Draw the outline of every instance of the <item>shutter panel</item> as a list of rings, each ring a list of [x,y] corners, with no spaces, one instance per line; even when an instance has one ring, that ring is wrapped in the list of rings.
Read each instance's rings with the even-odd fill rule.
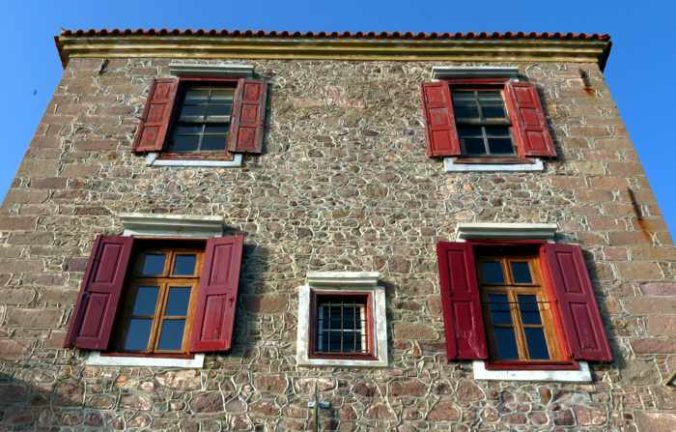
[[[201,274],[197,306],[192,331],[191,352],[224,351],[230,349],[234,322],[238,289],[243,246],[243,235],[228,237],[214,238],[207,241],[205,260]]]
[[[64,346],[95,350],[107,350],[130,261],[133,243],[133,237],[99,236],[96,240],[84,275],[79,296],[70,323]]]
[[[428,157],[458,156],[461,155],[461,148],[456,126],[453,109],[450,89],[448,83],[444,82],[429,82],[422,84],[422,102],[427,128],[426,127],[428,144],[427,153]]]
[[[237,88],[233,103],[233,114],[228,135],[228,151],[240,153],[247,153],[260,154],[262,151],[264,132],[267,94],[267,83],[263,81],[240,79]]]
[[[510,82],[506,84],[505,90],[507,95],[506,99],[515,135],[518,139],[518,147],[520,155],[530,157],[556,157],[556,152],[552,138],[549,132],[545,115],[536,86],[530,82]]]
[[[541,254],[546,266],[544,266],[555,295],[564,329],[573,358],[577,360],[604,361],[612,361],[612,355],[607,338],[581,248],[579,246],[563,244],[547,244],[543,246]]]
[[[437,252],[440,277],[440,283],[447,349],[448,360],[472,360],[487,359],[488,353],[479,288],[477,280],[474,253],[471,245],[467,243],[439,242],[437,246]]]
[[[155,79],[151,87],[144,111],[135,138],[133,147],[135,153],[152,152],[159,152],[163,149],[167,133],[171,120],[172,113],[178,87],[178,79],[169,78],[167,79]]]

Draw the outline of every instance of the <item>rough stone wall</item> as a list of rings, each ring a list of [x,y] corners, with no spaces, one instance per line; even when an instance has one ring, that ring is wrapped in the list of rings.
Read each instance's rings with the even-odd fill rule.
[[[427,159],[418,85],[429,79],[432,63],[295,61],[249,61],[271,84],[265,155],[246,158],[243,169],[187,169],[148,167],[129,148],[152,78],[168,74],[168,60],[71,60],[33,140],[0,213],[0,429],[51,430],[117,429],[140,430],[308,430],[311,416],[306,406],[316,382],[322,399],[331,400],[331,408],[320,413],[325,430],[598,430],[676,430],[676,396],[664,382],[676,369],[676,253],[629,138],[596,65],[542,63],[518,66],[541,89],[559,154],[542,173],[445,173],[441,161]],[[451,239],[457,222],[487,222],[558,222],[562,240],[583,245],[616,359],[612,365],[593,365],[594,384],[474,382],[470,363],[446,363],[435,248],[437,240]],[[118,213],[130,211],[224,216],[230,228],[247,234],[233,348],[229,354],[208,356],[203,370],[83,367],[84,353],[60,348],[95,234],[121,232]],[[387,286],[390,368],[377,370],[296,367],[297,288],[309,270],[377,270]],[[593,88],[585,90],[579,69],[589,72]]]

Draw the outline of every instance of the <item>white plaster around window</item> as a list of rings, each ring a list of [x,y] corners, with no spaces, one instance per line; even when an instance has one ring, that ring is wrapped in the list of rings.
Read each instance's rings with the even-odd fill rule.
[[[145,161],[147,166],[183,167],[189,168],[192,167],[209,167],[220,168],[241,167],[243,159],[242,154],[234,154],[233,159],[229,161],[211,160],[194,160],[172,159],[163,159],[159,158],[159,153],[155,152],[151,152],[146,155]]]
[[[388,359],[386,309],[386,302],[385,287],[377,285],[379,272],[311,272],[307,274],[308,283],[299,289],[298,325],[297,342],[297,365],[308,366],[363,367],[388,367]],[[342,290],[360,292],[371,292],[373,297],[373,327],[375,344],[374,351],[375,360],[333,359],[309,358],[310,312],[311,291],[329,293]]]
[[[193,76],[208,77],[231,78],[249,78],[253,76],[254,66],[247,64],[200,64],[178,63],[171,63],[169,67],[171,75],[178,76]]]
[[[506,66],[504,67],[494,66],[432,66],[432,74],[434,79],[467,78],[509,78],[518,79],[519,71],[517,67],[512,67]]]
[[[553,241],[556,235],[558,229],[558,225],[553,223],[501,223],[479,222],[477,223],[458,223],[456,231],[456,240],[461,241],[469,239],[502,239],[525,240],[544,240]]]
[[[186,368],[203,368],[205,354],[195,354],[193,358],[171,358],[149,357],[123,356],[107,356],[96,351],[89,353],[85,361],[85,365],[98,366],[116,366],[139,367],[163,367]]]
[[[572,382],[585,383],[593,381],[588,363],[583,361],[578,363],[580,367],[578,370],[491,370],[487,369],[484,361],[473,361],[473,374],[475,380],[517,381],[537,381],[560,382]]]
[[[162,214],[120,213],[119,217],[124,228],[123,236],[130,236],[164,237],[197,238],[209,238],[223,236],[224,220],[221,216],[209,216]]]
[[[464,164],[453,157],[444,158],[444,165],[447,172],[535,172],[544,170],[544,164],[542,160],[538,158],[534,159],[532,163],[513,164],[483,163]]]

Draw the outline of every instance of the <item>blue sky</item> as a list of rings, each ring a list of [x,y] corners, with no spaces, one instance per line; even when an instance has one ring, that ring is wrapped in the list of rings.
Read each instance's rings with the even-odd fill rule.
[[[125,28],[156,27],[336,31],[344,30],[389,31],[562,31],[611,33],[614,44],[605,76],[633,140],[672,233],[676,233],[676,201],[675,196],[676,140],[673,131],[676,114],[676,81],[673,77],[676,66],[676,32],[673,20],[676,7],[669,1],[654,2],[569,0],[565,2],[527,1],[397,1],[343,0],[336,2],[286,0],[271,1],[267,0],[232,2],[226,1],[128,0],[106,1],[5,0],[0,8],[0,45],[2,53],[0,115],[7,122],[0,144],[0,199],[4,197],[62,72],[53,38],[63,28]]]

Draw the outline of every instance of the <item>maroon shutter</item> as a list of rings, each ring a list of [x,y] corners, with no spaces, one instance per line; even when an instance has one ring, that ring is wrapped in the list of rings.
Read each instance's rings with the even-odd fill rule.
[[[267,83],[263,81],[240,79],[237,88],[233,103],[233,114],[228,139],[228,150],[232,152],[260,154],[262,151],[264,132],[267,92]]]
[[[602,361],[612,361],[612,354],[605,333],[603,324],[583,255],[580,246],[562,244],[545,244],[542,249],[542,258],[546,265],[545,269],[555,294],[564,330],[574,359],[579,360]]]
[[[132,251],[133,237],[99,236],[96,240],[87,265],[80,292],[70,323],[64,346],[96,350],[107,350],[118,306],[123,289]]]
[[[439,242],[437,246],[437,251],[440,279],[440,283],[447,349],[448,360],[472,360],[487,359],[488,353],[483,318],[480,293],[477,280],[474,253],[471,245],[467,243]]]
[[[427,128],[427,134],[428,146],[427,153],[428,157],[461,156],[461,149],[455,122],[450,89],[448,83],[444,82],[429,82],[422,84],[422,102]]]
[[[506,99],[515,135],[518,139],[519,152],[522,156],[533,157],[552,157],[557,156],[553,141],[548,129],[545,115],[536,86],[531,83],[509,81],[505,87],[507,97]]]
[[[193,327],[191,345],[191,352],[224,351],[230,349],[234,322],[243,246],[243,236],[238,236],[215,238],[208,240],[206,248],[205,260],[201,274],[197,305]]]
[[[163,79],[155,79],[151,87],[144,111],[135,138],[133,146],[134,152],[138,153],[149,152],[158,152],[162,151],[171,119],[172,112],[178,87],[178,80],[173,78],[167,78]]]

